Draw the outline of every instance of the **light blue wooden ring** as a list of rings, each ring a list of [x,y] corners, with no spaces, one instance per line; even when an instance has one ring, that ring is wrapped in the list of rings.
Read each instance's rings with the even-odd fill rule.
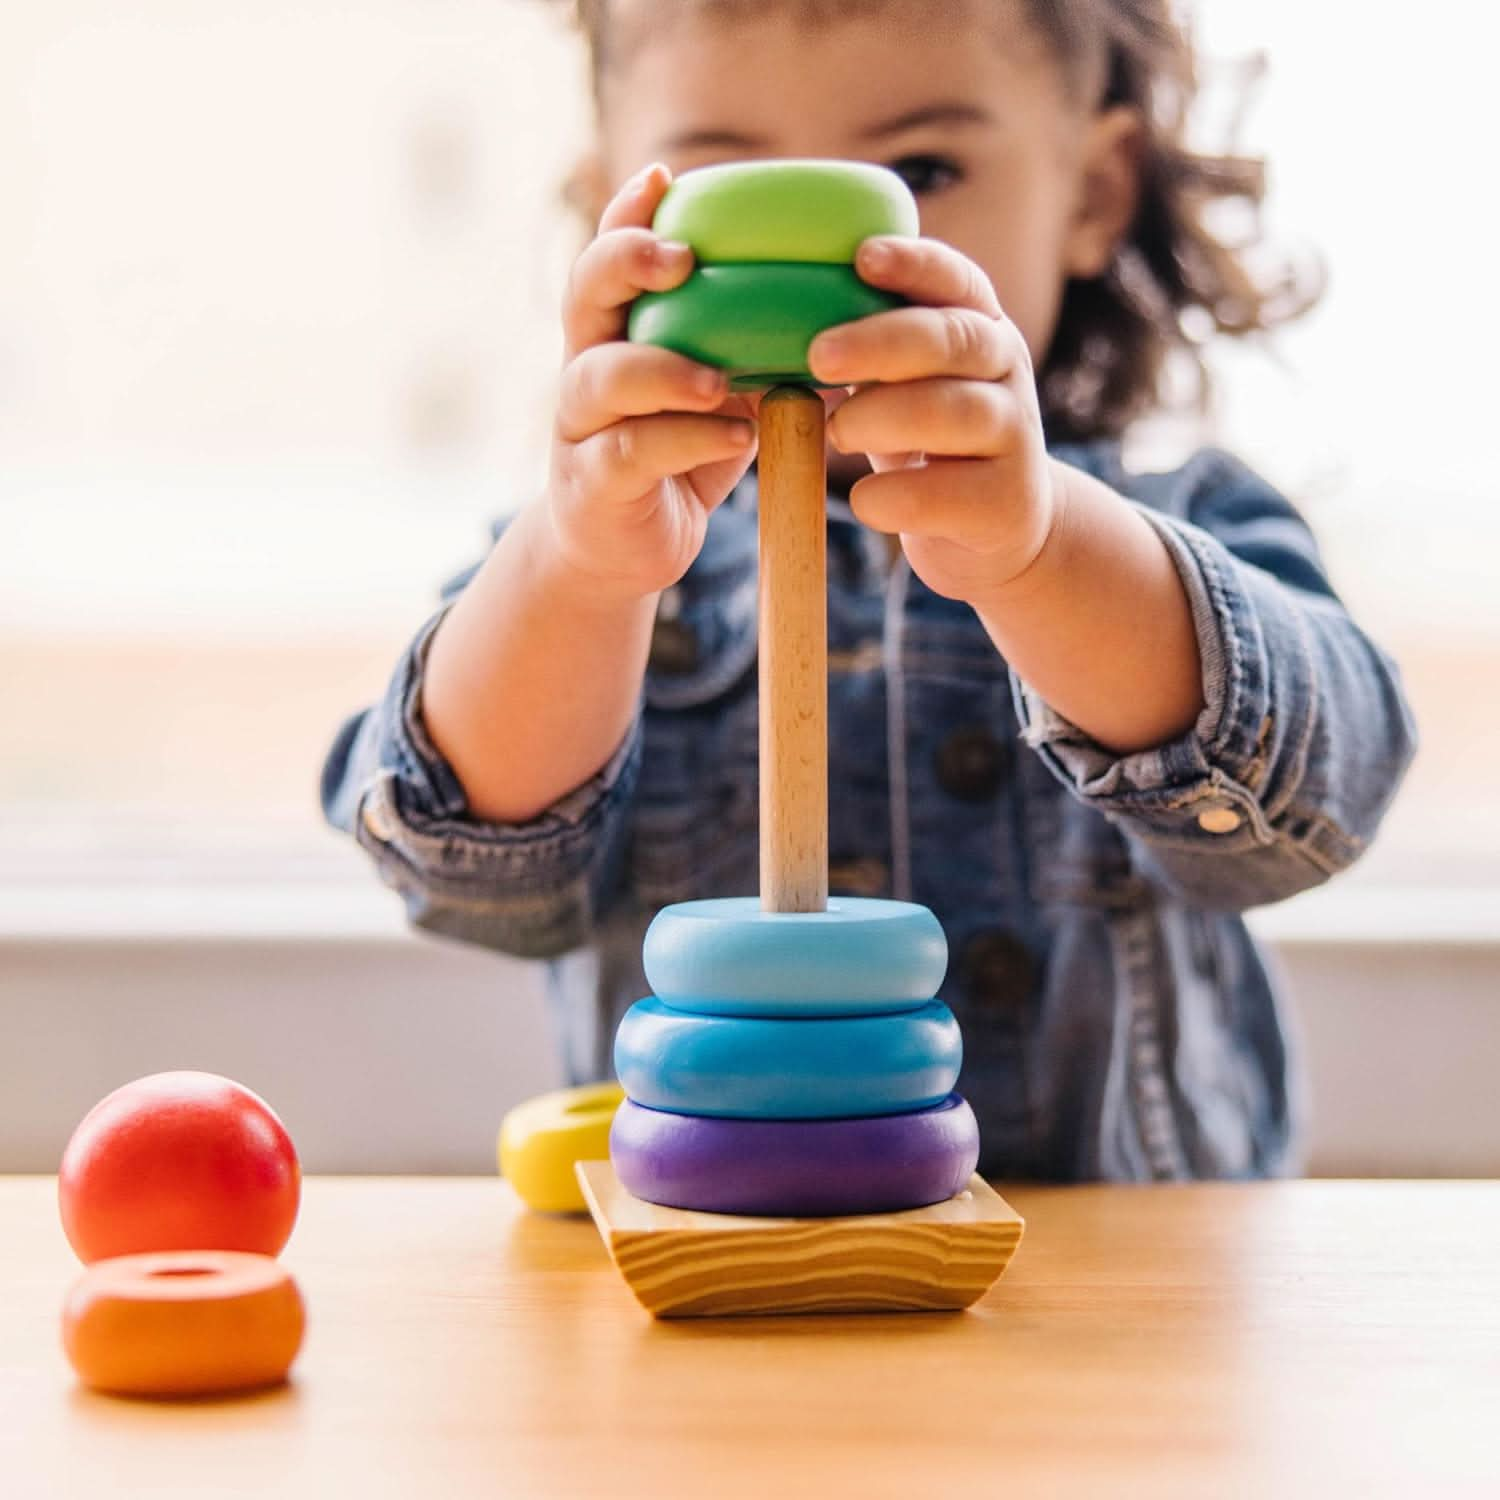
[[[753,896],[684,902],[662,908],[647,930],[643,954],[645,973],[656,996],[675,1009],[711,1015],[810,1017],[869,1014],[914,1009],[935,997],[947,967],[947,944],[940,924],[929,908],[913,903],[873,898],[837,897],[820,913],[765,912]]]
[[[912,1012],[818,1019],[704,1016],[677,1011],[651,996],[630,1007],[620,1023],[614,1045],[614,1067],[628,1096],[643,1106],[679,1113],[726,1118],[804,1119],[869,1116],[907,1112],[936,1105],[953,1090],[963,1057],[960,1029],[948,1006],[935,1000]]]

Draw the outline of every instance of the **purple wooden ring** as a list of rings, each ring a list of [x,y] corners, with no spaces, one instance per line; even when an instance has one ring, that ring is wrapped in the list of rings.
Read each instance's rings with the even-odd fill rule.
[[[969,1104],[955,1093],[937,1105],[915,1112],[875,1117],[785,1121],[688,1116],[647,1108],[627,1099],[615,1115],[610,1137],[611,1159],[621,1184],[638,1198],[665,1206],[731,1214],[789,1217],[817,1217],[900,1211],[947,1200],[965,1188],[979,1160],[979,1127]]]

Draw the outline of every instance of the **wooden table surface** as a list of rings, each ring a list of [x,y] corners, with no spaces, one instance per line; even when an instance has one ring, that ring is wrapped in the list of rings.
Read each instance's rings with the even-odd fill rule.
[[[58,1308],[77,1267],[60,1234],[50,1178],[0,1178],[0,1495],[10,1500],[116,1496],[435,1497],[799,1497],[1078,1496],[1500,1496],[1500,1183],[1333,1183],[1005,1189],[1028,1223],[1008,1275],[970,1313],[653,1323],[630,1297],[588,1222],[528,1216],[499,1181],[468,1179],[311,1179],[285,1261],[304,1288],[309,1334],[291,1386],[252,1398],[190,1405],[95,1397],[78,1389],[58,1347]]]

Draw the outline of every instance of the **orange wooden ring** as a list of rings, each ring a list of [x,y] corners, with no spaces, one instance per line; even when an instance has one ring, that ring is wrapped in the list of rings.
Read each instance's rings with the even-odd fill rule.
[[[63,1342],[70,1361],[85,1386],[115,1394],[181,1396],[250,1389],[282,1382],[300,1346],[305,1326],[304,1306],[294,1280],[274,1258],[252,1253],[196,1250],[148,1253],[104,1259],[93,1264],[70,1289],[63,1309]]]

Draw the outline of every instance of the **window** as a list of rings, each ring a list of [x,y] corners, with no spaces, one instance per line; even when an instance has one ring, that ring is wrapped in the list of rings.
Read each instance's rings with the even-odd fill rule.
[[[162,0],[113,9],[64,0],[9,16],[0,61],[0,168],[17,234],[0,235],[0,678],[8,689],[0,733],[0,867],[15,875],[211,866],[305,868],[345,853],[321,827],[314,798],[319,761],[341,717],[378,694],[401,646],[432,605],[439,583],[483,552],[489,522],[544,475],[548,380],[561,352],[555,314],[573,230],[553,204],[585,123],[578,53],[548,7],[532,5],[383,6],[195,7],[191,20]]]
[[[71,875],[81,862],[111,878],[153,869],[305,870],[368,879],[316,814],[316,768],[341,715],[373,698],[442,580],[481,552],[489,519],[541,483],[551,378],[560,352],[555,313],[575,234],[555,200],[588,123],[577,45],[543,5],[195,7],[191,16],[161,0],[111,8],[57,1],[13,10],[0,56],[0,172],[16,232],[0,240],[0,871],[12,879]],[[1361,23],[1357,66],[1348,64],[1347,12],[1213,0],[1199,9],[1209,49],[1226,57],[1264,48],[1272,63],[1245,138],[1272,158],[1272,226],[1322,248],[1333,275],[1323,310],[1283,340],[1284,370],[1256,352],[1223,356],[1222,438],[1305,505],[1341,591],[1405,666],[1425,737],[1422,757],[1360,881],[1491,884],[1499,876],[1500,794],[1477,757],[1500,739],[1499,515],[1487,471],[1495,313],[1486,286],[1493,210],[1465,147],[1485,137],[1490,48],[1445,46],[1441,69],[1413,70],[1409,29]],[[1455,39],[1472,14],[1447,0]]]

